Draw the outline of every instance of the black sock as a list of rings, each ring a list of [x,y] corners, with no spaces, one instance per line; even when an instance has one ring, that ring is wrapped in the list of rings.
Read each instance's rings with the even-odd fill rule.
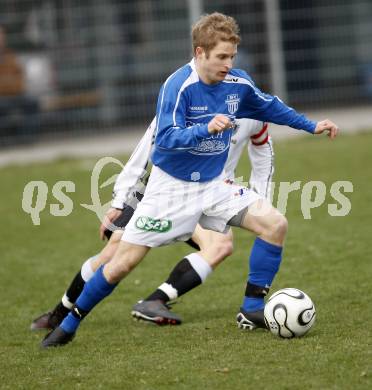
[[[53,310],[52,314],[59,313],[61,316],[65,317],[70,311],[70,309],[65,307],[62,302],[59,302]]]
[[[82,277],[80,269],[79,271],[76,275],[72,281],[65,294],[70,302],[74,304],[81,293],[84,287],[85,283],[84,279]]]
[[[202,280],[191,264],[187,258],[184,258],[178,263],[172,271],[165,283],[171,285],[177,292],[178,297],[182,295],[196,287],[202,283]],[[151,295],[146,298],[146,300],[160,300],[164,302],[167,302],[172,299],[163,291],[157,288]]]
[[[159,300],[163,302],[164,303],[168,302],[170,299],[168,295],[166,293],[159,289],[157,289],[144,300],[148,301]]]

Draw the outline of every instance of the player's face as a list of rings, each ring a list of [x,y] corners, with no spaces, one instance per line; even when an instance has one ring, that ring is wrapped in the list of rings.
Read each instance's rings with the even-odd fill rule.
[[[199,75],[204,82],[208,84],[211,84],[219,82],[223,80],[231,69],[233,65],[233,61],[237,53],[237,45],[230,42],[225,42],[221,41],[207,54],[202,47],[198,47],[196,50],[196,58],[198,71]]]

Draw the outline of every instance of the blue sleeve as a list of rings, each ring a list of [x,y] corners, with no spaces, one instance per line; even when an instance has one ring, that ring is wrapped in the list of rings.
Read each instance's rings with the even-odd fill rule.
[[[170,82],[164,84],[160,92],[157,105],[157,130],[155,142],[156,146],[166,149],[184,149],[193,148],[197,146],[203,138],[210,136],[207,124],[195,125],[186,127],[187,97],[187,93],[184,91],[179,94],[180,89],[177,82],[170,80]]]
[[[303,115],[298,113],[292,108],[283,103],[276,95],[275,97],[265,94],[252,84],[246,86],[247,88],[246,94],[240,105],[237,115],[238,118],[250,118],[266,122],[270,122],[281,125],[286,125],[293,128],[304,130],[310,133],[314,133],[316,127],[316,123],[310,120]]]

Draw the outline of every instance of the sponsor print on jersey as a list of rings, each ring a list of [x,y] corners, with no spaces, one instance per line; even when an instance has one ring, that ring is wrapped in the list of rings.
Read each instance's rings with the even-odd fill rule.
[[[215,155],[223,153],[224,151],[228,149],[230,144],[231,132],[222,132],[215,134],[211,135],[211,136],[200,141],[196,147],[189,151],[189,153],[197,155]],[[197,125],[201,125],[204,123],[199,123],[189,120],[186,121],[186,126],[189,127]],[[204,118],[207,117],[212,117],[217,114],[207,114],[207,115],[200,116]],[[235,128],[235,117],[231,116],[230,119]]]
[[[150,232],[164,233],[169,231],[172,227],[172,223],[170,220],[164,219],[155,219],[151,217],[145,216],[141,216],[136,219],[135,225],[138,229]]]
[[[228,108],[228,112],[231,114],[233,114],[238,110],[240,99],[238,94],[230,94],[229,96],[228,94],[225,103],[227,104]]]
[[[196,148],[194,148],[194,151],[204,153],[218,153],[223,152],[226,148],[226,146],[224,142],[220,140],[212,139],[205,139],[200,142]]]
[[[194,112],[203,112],[208,111],[208,106],[201,105],[203,106],[191,106],[189,107],[189,111]]]

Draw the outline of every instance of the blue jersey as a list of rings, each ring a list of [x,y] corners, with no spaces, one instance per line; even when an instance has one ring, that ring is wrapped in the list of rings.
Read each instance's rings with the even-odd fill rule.
[[[208,132],[208,124],[216,114],[222,114],[229,117],[232,122],[236,118],[250,118],[292,127],[313,133],[315,128],[316,124],[283,103],[279,98],[262,93],[253,83],[247,73],[241,70],[232,69],[222,82],[209,85],[200,80],[195,68],[194,59],[189,64],[185,65],[170,76],[163,85],[160,91],[157,106],[157,124],[154,151],[152,158],[153,163],[172,176],[181,180],[205,182],[213,179],[221,173],[227,158],[232,130],[228,130],[212,135]]]

